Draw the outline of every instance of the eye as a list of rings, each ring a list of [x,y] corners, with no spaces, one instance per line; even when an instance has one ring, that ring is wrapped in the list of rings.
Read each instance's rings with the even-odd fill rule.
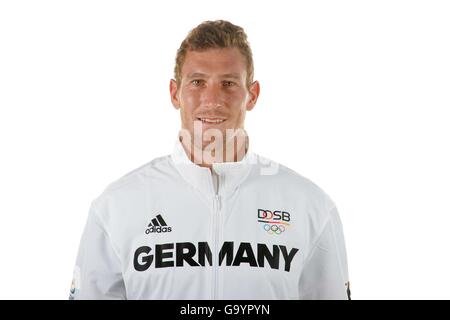
[[[195,86],[200,86],[202,84],[202,80],[196,79],[195,79],[191,81],[191,84]]]
[[[223,84],[223,86],[228,87],[235,86],[235,83],[232,81],[224,81]]]

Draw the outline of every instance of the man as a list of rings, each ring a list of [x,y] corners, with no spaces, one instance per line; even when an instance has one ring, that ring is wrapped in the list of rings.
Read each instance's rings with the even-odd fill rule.
[[[180,111],[182,127],[171,155],[158,158],[126,175],[108,186],[102,194],[92,202],[88,220],[82,237],[71,289],[70,299],[349,299],[347,263],[343,232],[337,209],[330,197],[312,182],[283,166],[254,154],[251,150],[247,133],[244,129],[245,114],[256,105],[260,89],[259,83],[253,80],[253,66],[252,53],[243,29],[226,21],[206,21],[191,31],[176,53],[175,79],[170,81],[170,93],[173,106]]]

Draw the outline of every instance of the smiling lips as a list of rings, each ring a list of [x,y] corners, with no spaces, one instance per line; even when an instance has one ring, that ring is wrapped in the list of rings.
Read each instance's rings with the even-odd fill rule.
[[[219,118],[213,118],[201,117],[196,119],[203,122],[201,123],[204,123],[219,124],[225,121],[227,119]]]

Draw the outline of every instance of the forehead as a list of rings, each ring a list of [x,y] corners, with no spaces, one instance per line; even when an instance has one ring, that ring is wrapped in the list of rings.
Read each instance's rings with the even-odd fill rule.
[[[236,48],[225,48],[221,49],[209,49],[201,51],[187,51],[181,71],[182,77],[188,76],[189,74],[196,73],[200,73],[209,75],[218,74],[235,74],[246,75],[246,66],[245,59],[241,52]]]

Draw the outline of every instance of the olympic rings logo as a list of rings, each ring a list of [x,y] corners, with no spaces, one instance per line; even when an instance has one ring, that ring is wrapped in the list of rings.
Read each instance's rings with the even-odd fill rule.
[[[278,234],[278,235],[282,233],[286,230],[285,226],[281,225],[277,225],[273,224],[273,225],[268,224],[264,224],[264,230],[268,232],[270,234]]]

